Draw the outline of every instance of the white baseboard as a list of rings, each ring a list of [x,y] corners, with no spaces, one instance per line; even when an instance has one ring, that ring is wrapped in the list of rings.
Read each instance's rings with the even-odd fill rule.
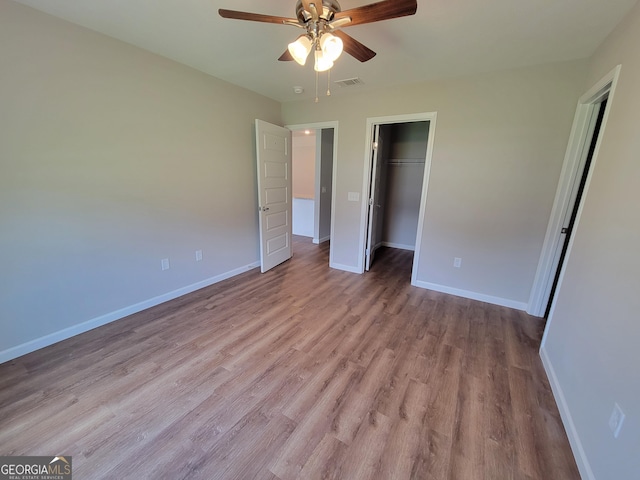
[[[7,349],[0,352],[0,364],[50,345],[101,326],[176,298],[222,281],[260,266],[260,262],[255,262],[238,268],[167,293],[100,316],[58,331]]]
[[[552,364],[543,345],[540,350],[540,356],[552,390],[564,426],[582,479],[595,480],[595,476],[591,468],[571,415],[568,405]]]
[[[411,245],[407,245],[390,242],[382,242],[381,241],[380,246],[382,246],[399,249],[413,251],[415,251],[415,246]]]
[[[418,287],[436,291],[474,300],[475,300],[516,309],[526,311],[527,307],[527,303],[502,298],[465,290],[450,287],[423,281],[416,281],[413,285]]]
[[[330,240],[330,236],[326,236],[319,239],[315,238],[314,238],[312,242],[315,244],[320,244]]]
[[[364,272],[361,269],[356,266],[352,266],[346,265],[330,262],[330,268],[332,268],[336,269],[353,273],[361,274]]]

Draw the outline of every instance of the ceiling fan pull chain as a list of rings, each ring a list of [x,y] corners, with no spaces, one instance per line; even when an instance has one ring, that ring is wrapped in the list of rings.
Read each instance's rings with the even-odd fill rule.
[[[329,96],[331,95],[330,88],[330,73],[331,69],[330,68],[327,72],[327,91],[326,95]]]
[[[315,75],[315,94],[316,92],[315,99],[315,103],[317,103],[319,102],[318,93],[318,76],[319,74],[316,70]]]

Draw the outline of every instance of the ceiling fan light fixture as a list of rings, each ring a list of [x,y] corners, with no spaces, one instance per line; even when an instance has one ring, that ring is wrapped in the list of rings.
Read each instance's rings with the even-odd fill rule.
[[[343,42],[340,38],[335,36],[330,33],[326,33],[321,36],[320,41],[320,47],[322,51],[324,57],[328,58],[332,62],[338,59],[341,54],[343,50]]]
[[[306,35],[301,35],[297,40],[293,42],[288,45],[288,50],[291,55],[296,62],[301,65],[305,65],[308,56],[311,50],[312,46],[312,42],[310,38]]]
[[[321,72],[329,70],[333,67],[333,62],[331,59],[324,55],[322,49],[315,49],[315,59],[314,70],[317,72]]]

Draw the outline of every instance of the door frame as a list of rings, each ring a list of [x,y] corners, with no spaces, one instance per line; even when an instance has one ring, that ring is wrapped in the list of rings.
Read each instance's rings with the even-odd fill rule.
[[[540,317],[544,315],[549,300],[550,290],[557,268],[561,269],[556,291],[560,290],[565,266],[570,255],[573,242],[594,169],[613,100],[614,93],[621,69],[619,64],[579,98],[553,206],[526,311],[531,315]],[[576,176],[582,173],[578,171],[583,150],[591,141],[589,134],[590,121],[602,100],[608,96],[608,100],[587,177],[569,242],[563,264],[556,267],[554,259],[559,242],[563,241],[561,234],[564,219],[570,206],[571,192]],[[555,303],[553,299],[549,315],[549,320],[553,313]]]
[[[307,129],[314,130],[321,130],[326,128],[330,128],[334,130],[333,149],[332,181],[331,204],[331,216],[330,239],[334,238],[335,207],[336,195],[336,180],[338,157],[338,131],[339,121],[328,121],[326,122],[321,122],[297,124],[288,124],[284,126],[292,131],[295,130],[303,130]],[[318,189],[318,179],[320,174],[318,161],[316,161],[316,166],[315,173],[316,177],[315,188]],[[330,253],[329,264],[333,265],[334,244],[330,241]],[[320,193],[316,191],[314,197],[317,202]],[[317,136],[317,141],[321,137]]]
[[[429,127],[421,196],[414,254],[411,279],[411,285],[419,286],[417,281],[418,269],[422,246],[422,234],[424,226],[428,189],[436,127],[437,112],[422,112],[418,113],[375,117],[367,117],[366,124],[364,170],[362,192],[366,193],[361,203],[361,209],[359,249],[360,253],[358,261],[358,267],[359,273],[364,273],[364,267],[366,251],[367,221],[368,216],[371,179],[373,140],[373,129],[374,125],[420,122],[429,122]]]

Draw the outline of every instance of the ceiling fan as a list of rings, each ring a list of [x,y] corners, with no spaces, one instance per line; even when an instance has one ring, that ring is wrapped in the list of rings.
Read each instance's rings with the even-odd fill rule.
[[[377,55],[374,51],[340,30],[345,27],[381,21],[415,14],[417,9],[417,0],[387,0],[343,11],[337,0],[296,0],[296,18],[290,18],[223,9],[219,9],[219,15],[226,18],[289,25],[306,30],[295,41],[289,44],[287,49],[279,58],[280,62],[294,60],[301,65],[305,64],[307,58],[313,49],[314,55],[314,68],[317,72],[329,70],[343,50],[361,62],[365,62]]]

